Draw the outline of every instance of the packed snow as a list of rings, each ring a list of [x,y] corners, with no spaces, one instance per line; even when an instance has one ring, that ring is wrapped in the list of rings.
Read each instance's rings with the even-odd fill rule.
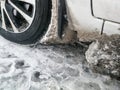
[[[110,77],[94,73],[90,70],[86,62],[85,55],[84,56],[85,50],[86,49],[79,45],[53,45],[47,46],[39,44],[26,46],[16,44],[8,41],[0,37],[0,90],[120,90],[120,82],[116,80],[110,78]]]

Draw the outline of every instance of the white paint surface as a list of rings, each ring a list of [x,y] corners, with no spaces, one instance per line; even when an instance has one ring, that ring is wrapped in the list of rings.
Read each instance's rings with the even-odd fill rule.
[[[102,25],[103,21],[98,19],[94,18],[91,13],[91,7],[90,0],[66,0],[67,3],[68,13],[70,17],[70,19],[72,23],[75,30],[79,30],[82,31],[80,30],[87,32],[85,31],[90,32],[101,32]]]
[[[112,21],[117,22],[119,22],[120,24],[120,0],[93,0],[93,10],[95,17],[97,17]]]
[[[116,34],[120,34],[120,24],[115,23],[106,21],[104,26],[104,30],[103,33],[106,33],[108,35]]]

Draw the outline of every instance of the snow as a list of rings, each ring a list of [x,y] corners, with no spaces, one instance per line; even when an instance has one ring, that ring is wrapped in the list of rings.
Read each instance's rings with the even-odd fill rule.
[[[111,76],[112,78],[116,78],[116,79],[120,80],[120,35],[112,35],[110,36],[102,35],[102,37],[95,41],[90,45],[88,50],[86,52],[86,59],[90,66],[93,71],[96,72],[103,74],[105,74]]]
[[[89,68],[85,61],[86,60],[84,54],[84,48],[81,46],[77,47],[69,45],[61,45],[47,46],[38,44],[36,45],[25,46],[16,44],[8,41],[0,37],[0,90],[120,90],[120,85],[119,87],[120,82],[110,78],[110,77],[97,74],[93,73],[92,72]]]

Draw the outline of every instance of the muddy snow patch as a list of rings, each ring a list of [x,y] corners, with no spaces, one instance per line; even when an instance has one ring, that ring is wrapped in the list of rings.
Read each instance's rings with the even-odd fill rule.
[[[93,71],[98,72],[102,74],[110,75],[112,77],[116,78],[120,80],[120,36],[118,35],[115,35],[111,36],[104,36],[98,40],[92,43],[86,53],[86,58],[91,67]]]
[[[83,47],[73,46],[68,45],[62,46],[55,45],[53,46],[48,46],[38,45],[34,47],[24,46],[12,43],[0,37],[0,86],[0,90],[120,90],[120,82],[116,80],[111,79],[110,77],[98,74],[91,72],[91,71],[85,62],[85,59]]]

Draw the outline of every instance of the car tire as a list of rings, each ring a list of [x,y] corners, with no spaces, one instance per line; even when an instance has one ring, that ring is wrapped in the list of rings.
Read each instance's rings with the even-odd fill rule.
[[[4,20],[4,19],[6,20],[5,22],[6,26],[5,24],[5,26],[4,27],[2,23],[1,25],[0,34],[5,38],[13,42],[21,44],[31,44],[37,41],[43,34],[47,29],[50,19],[50,6],[49,1],[51,0],[18,0],[20,1],[12,0],[7,0],[9,1],[5,0],[8,2],[4,2],[8,4],[8,7],[7,6],[5,3],[6,8],[10,8],[9,6],[12,5],[12,10],[10,9],[7,10],[10,12],[8,12],[9,16],[8,17],[7,16],[7,12],[6,14],[5,10],[3,11],[4,15],[3,18],[4,16],[3,22]],[[31,13],[32,13],[31,15],[33,15],[33,12],[34,12],[33,21],[31,18],[31,22],[32,21],[30,25],[28,25],[30,27],[27,27],[27,25],[26,23],[26,27],[27,29],[25,31],[17,32],[17,33],[12,30],[13,29],[9,30],[7,29],[9,28],[13,28],[15,26],[12,26],[11,21],[12,21],[14,25],[14,22],[16,21],[17,25],[19,22],[22,23],[24,20],[21,19],[22,18],[24,19],[24,16],[21,16],[25,14],[21,14],[21,10],[20,12],[19,9],[23,10],[26,13],[24,9],[29,10],[25,8],[27,8],[27,5],[29,5],[30,10],[26,12],[28,12],[32,11]],[[34,9],[32,5],[30,8],[29,1],[35,1],[35,4]],[[12,12],[14,15],[13,14],[10,18],[12,19],[16,19],[14,21],[10,20],[9,17],[11,14]],[[18,11],[17,11],[17,7],[11,4],[16,4],[16,6],[20,6],[19,7]],[[14,11],[14,7],[17,13],[18,12],[17,14],[16,15]],[[21,8],[21,7],[24,3],[24,8]],[[23,24],[20,24],[22,25],[20,26],[19,24],[19,28],[20,27],[24,27],[22,26]],[[17,18],[19,19],[17,23],[16,17]],[[20,17],[16,16],[18,15],[21,15]],[[6,21],[7,21],[9,22],[7,24]],[[5,19],[6,16],[7,18],[8,19]],[[12,17],[15,16],[15,18]],[[27,20],[26,16],[25,18]],[[11,26],[9,25],[10,23],[11,25]],[[5,27],[6,29],[6,30],[4,29]],[[23,21],[19,21],[21,20]],[[26,22],[28,23],[30,22]],[[20,29],[18,30],[20,31]],[[30,3],[31,5],[31,2]],[[2,11],[1,12],[2,14]],[[7,26],[8,24],[8,27]]]

